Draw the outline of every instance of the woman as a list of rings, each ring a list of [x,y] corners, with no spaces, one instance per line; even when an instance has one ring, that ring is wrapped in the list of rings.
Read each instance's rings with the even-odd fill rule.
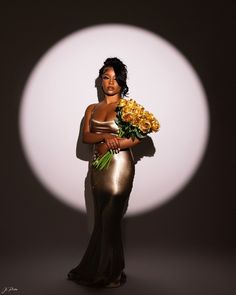
[[[100,102],[96,104],[92,104],[87,107],[84,118],[83,137],[84,142],[90,144],[94,144],[94,159],[105,154],[111,148],[115,153],[108,168],[101,171],[91,166],[91,181],[94,200],[95,219],[94,228],[86,251],[79,265],[73,269],[68,274],[68,278],[81,284],[91,286],[118,287],[126,282],[124,255],[121,234],[121,221],[127,207],[128,201],[132,186],[134,175],[134,166],[133,157],[130,148],[141,142],[137,139],[119,138],[117,135],[118,131],[118,127],[115,122],[116,114],[115,110],[121,98],[125,96],[128,91],[128,87],[126,83],[127,75],[127,70],[125,65],[117,58],[107,58],[99,72],[99,78],[101,78],[101,84],[104,95],[104,99]]]

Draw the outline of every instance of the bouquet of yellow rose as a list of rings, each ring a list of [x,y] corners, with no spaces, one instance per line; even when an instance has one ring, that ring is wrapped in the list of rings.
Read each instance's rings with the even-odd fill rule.
[[[132,138],[133,141],[136,138],[141,139],[147,136],[148,133],[155,132],[159,131],[160,125],[158,121],[153,114],[145,110],[143,106],[137,103],[135,100],[131,99],[127,100],[122,98],[116,108],[117,115],[115,121],[119,128],[118,135],[121,138]],[[108,168],[112,158],[114,154],[114,150],[109,150],[101,157],[99,157],[92,162],[92,165],[96,168],[100,170],[105,169],[103,168]]]

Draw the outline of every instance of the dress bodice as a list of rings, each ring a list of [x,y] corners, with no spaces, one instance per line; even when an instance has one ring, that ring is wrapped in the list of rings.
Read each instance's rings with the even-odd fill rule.
[[[90,122],[91,132],[98,133],[110,133],[117,134],[119,129],[117,125],[114,120],[106,121],[99,121],[92,118],[91,118]]]

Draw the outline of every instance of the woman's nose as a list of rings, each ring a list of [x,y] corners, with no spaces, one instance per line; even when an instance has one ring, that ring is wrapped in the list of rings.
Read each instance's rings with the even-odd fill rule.
[[[114,79],[109,79],[109,84],[113,84],[114,83]]]

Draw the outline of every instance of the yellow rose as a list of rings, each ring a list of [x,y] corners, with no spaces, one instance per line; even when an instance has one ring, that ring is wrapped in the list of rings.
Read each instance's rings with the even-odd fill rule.
[[[140,130],[144,133],[148,133],[151,127],[151,123],[148,121],[144,119],[141,119],[139,125]]]
[[[126,105],[127,106],[123,107],[122,112],[123,114],[128,113],[132,113],[132,108],[130,106]]]
[[[155,119],[153,114],[149,112],[147,112],[146,115],[145,115],[147,120],[151,121],[155,120]]]
[[[135,108],[131,108],[132,115],[133,113],[135,116]]]
[[[137,116],[133,116],[131,123],[133,126],[137,126],[138,127],[140,123],[140,118]]]
[[[131,107],[132,108],[137,106],[137,104],[135,100],[131,99],[130,98],[127,102],[127,106]]]
[[[132,114],[133,113],[128,112],[127,113],[123,113],[122,116],[123,121],[127,122],[131,122],[133,117]]]
[[[126,99],[122,99],[122,97],[119,102],[118,107],[123,107],[127,104],[127,100]]]
[[[151,123],[151,129],[155,132],[157,132],[159,130],[160,126],[159,122],[157,120],[153,120]]]

